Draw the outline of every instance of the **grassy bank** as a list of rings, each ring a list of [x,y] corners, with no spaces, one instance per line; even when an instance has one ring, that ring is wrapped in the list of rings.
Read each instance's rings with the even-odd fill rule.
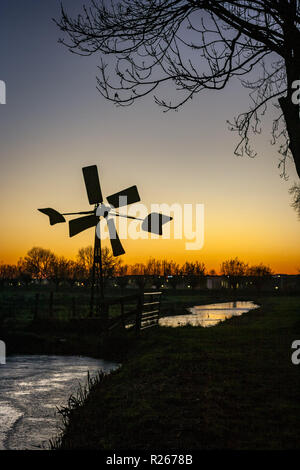
[[[65,449],[91,448],[102,449],[166,449],[284,449],[300,447],[300,404],[299,400],[300,368],[291,363],[291,342],[300,338],[300,297],[265,297],[260,300],[261,308],[227,321],[213,328],[160,328],[150,331],[133,345],[121,369],[106,377],[100,378],[82,404],[80,400],[64,412],[66,423],[65,431],[57,447]]]

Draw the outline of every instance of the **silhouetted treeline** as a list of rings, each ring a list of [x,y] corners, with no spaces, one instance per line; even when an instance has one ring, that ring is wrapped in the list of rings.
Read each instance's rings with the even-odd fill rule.
[[[178,286],[193,288],[207,287],[212,288],[230,288],[234,289],[252,284],[259,291],[264,282],[274,274],[269,266],[262,264],[251,266],[237,258],[226,260],[220,264],[220,278],[213,269],[208,271],[204,263],[199,261],[191,262],[186,262],[181,265],[172,260],[150,258],[146,263],[124,264],[119,258],[115,258],[107,247],[102,250],[103,262],[103,271],[105,279],[115,279],[116,284],[121,288],[126,288],[133,278],[135,283],[141,290],[149,280],[158,290],[166,283],[175,290]],[[62,256],[58,256],[50,250],[39,247],[34,247],[28,251],[24,258],[20,258],[16,265],[0,263],[0,285],[23,285],[27,286],[33,283],[39,283],[50,282],[57,286],[66,284],[71,286],[78,285],[88,286],[90,282],[93,259],[93,250],[92,246],[79,249],[75,261]],[[210,278],[210,286],[207,285],[207,278]]]

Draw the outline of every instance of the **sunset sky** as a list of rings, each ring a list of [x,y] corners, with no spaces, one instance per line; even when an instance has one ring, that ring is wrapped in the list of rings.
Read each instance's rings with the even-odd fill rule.
[[[172,259],[178,262],[197,260],[205,263],[208,269],[218,270],[222,261],[236,256],[252,264],[263,262],[277,272],[295,274],[300,268],[300,223],[292,206],[288,190],[298,178],[292,161],[288,164],[289,181],[281,179],[276,148],[270,145],[271,115],[266,120],[264,133],[256,138],[255,147],[259,155],[254,159],[234,156],[233,151],[237,141],[237,135],[229,131],[226,120],[247,109],[249,101],[248,92],[235,82],[222,92],[207,92],[198,95],[178,112],[163,113],[150,96],[128,108],[116,108],[96,91],[97,57],[81,57],[71,54],[57,42],[61,34],[51,19],[59,16],[59,0],[25,0],[1,0],[0,15],[1,58],[0,77],[7,84],[7,105],[0,105],[0,144],[1,148],[0,197],[1,228],[0,239],[0,262],[14,263],[33,246],[49,248],[59,255],[75,257],[78,249],[93,242],[92,228],[70,240],[66,223],[50,227],[46,218],[36,208],[52,207],[62,212],[90,209],[83,181],[81,168],[87,165],[98,164],[103,194],[107,196],[136,183],[142,202],[150,209],[151,203],[205,204],[204,247],[197,251],[185,251],[186,240],[123,240],[126,255],[122,257],[126,263],[143,262],[151,256]],[[77,12],[84,2],[79,0],[63,0],[70,12]]]

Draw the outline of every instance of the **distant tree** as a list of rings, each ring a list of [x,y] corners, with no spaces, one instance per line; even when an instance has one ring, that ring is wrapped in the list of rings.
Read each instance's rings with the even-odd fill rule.
[[[146,263],[146,270],[148,275],[157,276],[163,275],[163,262],[154,258],[151,257]]]
[[[121,263],[121,261],[113,255],[111,250],[105,246],[101,251],[102,257],[102,264],[103,274],[106,278],[114,275]],[[77,255],[77,260],[79,264],[83,267],[89,277],[93,267],[94,259],[94,250],[91,245],[84,248],[79,248]]]
[[[62,256],[61,257],[57,257],[55,256],[51,263],[51,279],[55,284],[57,289],[60,283],[69,281],[71,276],[71,271],[73,266],[70,260],[69,260]]]
[[[105,98],[117,104],[126,106],[149,94],[154,94],[155,101],[166,110],[177,109],[203,90],[222,90],[237,77],[250,92],[251,103],[249,109],[236,117],[229,127],[238,133],[240,139],[234,153],[240,155],[256,156],[250,144],[251,133],[261,133],[261,118],[265,115],[268,104],[274,103],[275,107],[272,135],[273,144],[278,142],[282,175],[286,175],[286,162],[289,155],[293,157],[297,173],[300,178],[300,131],[299,108],[292,98],[295,91],[293,86],[300,76],[300,1],[290,0],[211,1],[207,0],[155,0],[147,1],[135,0],[103,1],[91,0],[88,8],[83,8],[82,14],[70,17],[62,6],[61,19],[56,23],[66,37],[60,41],[72,52],[82,55],[101,54],[96,88]],[[166,96],[162,97],[158,95],[159,88]]]
[[[221,274],[222,274],[228,278],[230,285],[231,288],[232,286],[235,290],[239,284],[240,285],[243,278],[247,273],[248,265],[248,264],[241,261],[236,257],[236,258],[224,261],[221,265],[220,270]]]
[[[182,272],[186,280],[188,285],[193,289],[197,287],[204,278],[206,270],[205,264],[197,261],[195,263],[191,262],[186,262],[182,267]]]
[[[164,281],[163,273],[163,269],[162,262],[159,260],[154,259],[156,258],[150,258],[146,263],[146,269],[148,276],[151,276],[151,280],[156,289],[159,290],[161,287]]]
[[[15,265],[7,264],[0,264],[0,284],[2,287],[7,284],[15,284],[17,281],[18,275],[18,271],[16,266]]]
[[[265,265],[262,263],[258,264],[260,265],[255,265],[248,267],[247,271],[247,275],[261,277],[265,276],[269,276],[273,274],[273,272],[269,266]]]
[[[90,278],[93,265],[94,257],[94,250],[92,246],[90,245],[91,246],[84,247],[79,249],[76,258],[79,265],[80,266],[85,279],[89,279]]]
[[[23,258],[20,258],[17,263],[18,277],[21,283],[23,283],[27,288],[32,280],[32,275],[27,269],[27,267],[25,262]]]
[[[251,277],[252,281],[254,284],[258,292],[260,292],[266,280],[270,278],[273,273],[270,267],[265,265],[261,263],[261,264],[248,267],[246,274]]]
[[[130,274],[135,276],[136,275],[145,275],[146,273],[146,267],[144,263],[136,263],[130,266]]]
[[[77,261],[71,260],[69,261],[70,265],[69,274],[68,280],[72,287],[73,286],[77,283],[81,284],[85,284],[87,281],[87,274],[85,269],[82,264]]]
[[[103,275],[105,279],[107,279],[111,277],[115,276],[120,268],[122,262],[120,258],[114,257],[112,251],[110,250],[106,247],[105,246],[102,250],[102,255]]]
[[[177,263],[172,260],[170,262],[166,261],[164,263],[164,272],[165,276],[168,280],[168,283],[170,283],[173,289],[177,289],[176,288],[181,279],[181,269],[178,263]]]
[[[34,247],[28,251],[24,259],[24,267],[26,271],[31,275],[33,279],[37,279],[41,282],[44,279],[51,278],[51,273],[52,265],[55,259],[54,253],[50,250],[39,247]]]
[[[127,276],[129,275],[130,267],[128,264],[123,264],[125,265],[120,264],[116,269],[115,273],[117,277],[118,276]]]

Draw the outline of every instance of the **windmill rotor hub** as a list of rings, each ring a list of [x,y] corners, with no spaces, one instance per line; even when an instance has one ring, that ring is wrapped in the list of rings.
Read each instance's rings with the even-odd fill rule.
[[[102,217],[107,218],[109,214],[110,210],[111,212],[111,207],[106,205],[102,203],[98,206],[96,213],[96,214],[98,217]]]

